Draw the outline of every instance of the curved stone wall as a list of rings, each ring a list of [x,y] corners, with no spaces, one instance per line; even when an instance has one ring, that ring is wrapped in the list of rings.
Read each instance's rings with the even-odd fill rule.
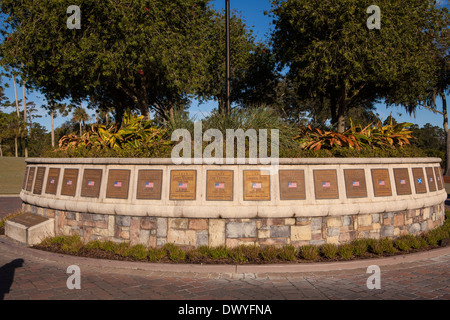
[[[85,240],[108,239],[158,246],[168,242],[190,246],[209,245],[213,246],[222,245],[234,246],[242,243],[267,244],[299,244],[344,243],[357,238],[370,237],[375,238],[422,232],[440,225],[444,218],[444,202],[447,197],[438,158],[371,158],[281,159],[274,175],[267,174],[271,166],[250,164],[212,165],[173,165],[170,159],[97,159],[28,159],[21,195],[25,210],[55,219],[56,234],[79,233]]]

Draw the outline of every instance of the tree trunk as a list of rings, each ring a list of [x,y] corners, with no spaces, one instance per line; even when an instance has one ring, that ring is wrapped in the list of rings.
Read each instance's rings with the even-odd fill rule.
[[[340,133],[344,133],[345,131],[345,114],[339,114],[338,117],[338,121],[337,132]]]
[[[15,156],[17,159],[18,155],[18,136],[16,135],[14,139],[15,145]]]
[[[49,107],[51,107],[50,113],[51,123],[51,142],[53,149],[55,146],[55,140],[54,123],[54,117],[53,104]]]
[[[340,94],[337,112],[337,132],[342,134],[345,130],[345,122],[348,104],[347,99],[347,89],[345,85],[343,85],[341,90],[341,94]]]
[[[18,122],[20,119],[20,112],[18,99],[17,90],[16,78],[13,72],[14,91],[15,95],[16,112],[17,114]],[[18,136],[16,136],[15,139],[15,157],[18,157]],[[19,127],[19,137],[21,132],[20,128]]]
[[[16,78],[14,74],[13,75],[14,87],[15,97],[16,109],[17,117],[20,118],[20,113],[18,99],[17,91]]]
[[[447,106],[445,93],[442,93],[441,96],[442,100],[442,104],[444,121],[443,125],[446,133],[446,157],[445,174],[446,176],[450,176],[450,132],[448,124],[448,121]]]
[[[170,106],[169,111],[169,118],[170,122],[174,129],[175,123],[175,119],[174,110],[173,106]]]
[[[80,138],[82,135],[82,123],[81,119],[79,123],[80,133]]]
[[[2,144],[2,139],[0,139],[0,157],[3,157]]]
[[[24,113],[25,131],[25,152],[25,158],[29,157],[28,156],[28,139],[27,120],[27,115],[26,98],[26,94],[25,83],[23,80],[23,99]]]

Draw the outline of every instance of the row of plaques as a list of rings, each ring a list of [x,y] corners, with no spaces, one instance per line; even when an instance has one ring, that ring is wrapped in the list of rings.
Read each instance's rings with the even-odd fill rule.
[[[425,171],[421,168],[412,168],[413,184],[410,180],[409,170],[405,168],[399,168],[393,169],[395,185],[397,195],[411,195],[414,184],[415,194],[427,193],[427,184],[430,193],[444,188],[442,173],[440,167],[426,167]],[[207,170],[206,185],[206,201],[233,201],[234,170]],[[243,200],[248,201],[271,201],[270,182],[270,176],[268,171],[260,170],[243,170]],[[170,170],[170,187],[169,200],[196,200],[197,176],[197,170]],[[300,169],[279,171],[280,200],[306,200],[304,169]],[[78,182],[79,169],[65,169],[61,175],[61,168],[50,168],[45,185],[45,194],[56,194],[59,183],[61,183],[61,195],[68,196],[75,196]],[[141,169],[138,173],[137,189],[136,198],[146,200],[160,200],[163,181],[163,170]],[[337,173],[336,169],[313,169],[315,199],[339,199],[339,194]],[[128,199],[129,195],[130,175],[130,169],[109,169],[106,191],[106,198],[119,199]],[[367,183],[364,169],[344,169],[345,190],[347,198],[364,198],[368,196],[367,189]],[[99,198],[103,169],[84,169],[81,185],[81,196]],[[27,167],[22,188],[37,195],[42,195],[44,187],[44,178],[47,167]],[[392,189],[388,169],[371,169],[371,174],[374,193],[376,197],[392,196]]]

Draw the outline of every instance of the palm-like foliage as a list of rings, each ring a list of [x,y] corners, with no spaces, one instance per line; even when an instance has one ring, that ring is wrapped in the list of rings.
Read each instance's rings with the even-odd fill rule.
[[[167,133],[165,129],[160,129],[152,125],[152,121],[148,121],[144,120],[144,116],[136,116],[127,111],[125,114],[120,128],[113,126],[108,127],[104,125],[91,126],[91,131],[87,132],[80,137],[70,134],[62,137],[59,142],[59,148],[63,150],[70,148],[104,149],[105,148],[119,150],[125,148],[150,148],[159,145],[169,145],[173,142],[165,139]]]
[[[299,133],[294,139],[300,142],[300,147],[303,149],[317,150],[324,149],[330,149],[336,146],[346,148],[360,150],[364,148],[391,148],[402,147],[410,144],[410,139],[414,139],[411,135],[412,131],[407,129],[413,124],[409,123],[402,123],[394,124],[391,115],[390,123],[384,126],[380,120],[375,124],[372,123],[363,128],[361,125],[355,126],[350,118],[351,127],[343,133],[321,130],[317,128],[311,128],[311,126],[304,126],[299,129]]]

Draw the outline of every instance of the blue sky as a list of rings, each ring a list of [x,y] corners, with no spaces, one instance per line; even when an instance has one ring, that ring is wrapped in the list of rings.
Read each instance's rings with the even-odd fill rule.
[[[230,0],[231,9],[241,11],[242,17],[253,30],[255,35],[258,40],[263,41],[267,39],[272,27],[271,23],[273,19],[263,14],[270,9],[270,0]],[[398,107],[386,108],[385,104],[378,104],[376,111],[382,119],[386,119],[391,113],[399,122],[411,122],[422,126],[427,123],[437,126],[442,127],[443,119],[442,115],[433,113],[427,110],[418,110],[415,116],[409,116],[402,108]],[[217,107],[217,103],[210,102],[199,105],[196,101],[193,101],[190,111],[191,115],[199,119],[210,112]],[[46,103],[40,94],[35,92],[27,92],[27,101],[33,101],[39,106]],[[35,120],[40,124],[50,129],[50,118],[44,110],[40,109],[39,114],[43,117]],[[1,82],[9,84],[10,88],[6,89],[6,94],[10,101],[14,101],[14,92],[12,79],[3,78]],[[225,5],[225,0],[213,0],[212,3],[217,10],[224,9]],[[55,126],[56,128],[69,119],[59,117],[55,119]],[[18,97],[22,100],[22,88],[18,86]],[[440,0],[441,4],[448,7],[448,0]],[[437,105],[438,109],[442,109],[441,101],[439,100]],[[12,112],[13,107],[3,111]],[[447,98],[450,104],[450,97]],[[91,115],[95,112],[90,111]]]

